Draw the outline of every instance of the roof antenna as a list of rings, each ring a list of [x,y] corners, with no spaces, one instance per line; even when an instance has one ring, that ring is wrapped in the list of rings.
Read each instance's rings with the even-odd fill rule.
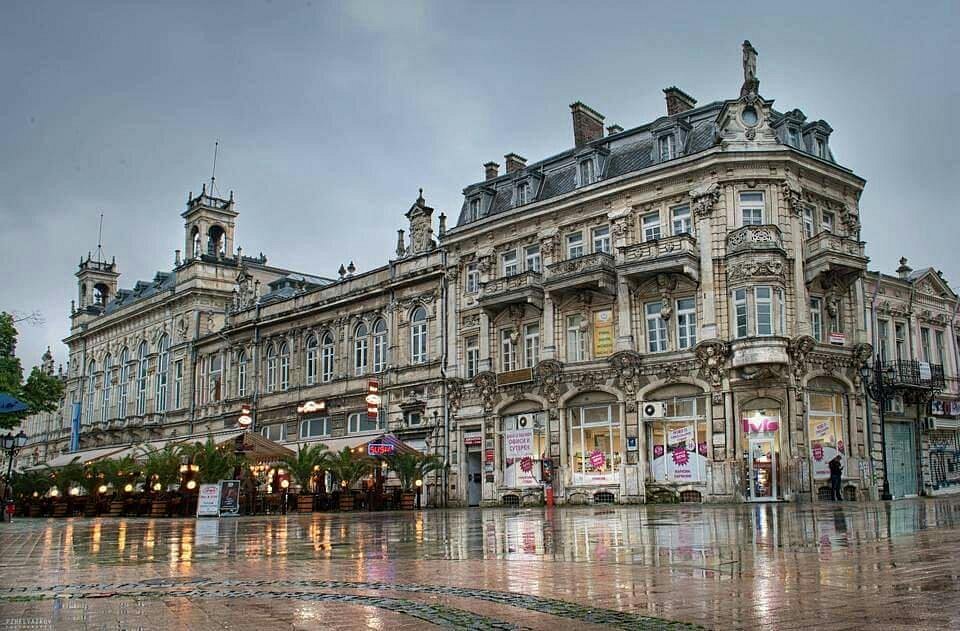
[[[218,151],[219,138],[215,142],[215,148],[213,160],[213,165],[211,179],[211,184],[210,188],[211,196],[215,196],[214,186],[215,182],[215,177],[216,163]]]
[[[97,245],[98,255],[97,262],[99,263],[103,262],[102,259],[102,234],[103,214],[101,211],[100,216],[98,234],[98,247]]]

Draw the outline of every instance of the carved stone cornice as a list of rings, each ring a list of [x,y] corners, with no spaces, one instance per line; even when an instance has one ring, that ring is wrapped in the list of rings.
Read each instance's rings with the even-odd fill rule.
[[[540,394],[552,404],[556,404],[561,393],[561,385],[563,378],[563,365],[560,361],[554,360],[543,360],[535,366],[534,371],[535,381],[540,385]]]
[[[497,381],[496,374],[491,371],[484,371],[475,376],[473,382],[479,393],[484,409],[489,411],[494,405],[499,396],[497,389]]]
[[[690,199],[691,209],[696,220],[704,219],[709,217],[720,198],[720,193],[719,188],[716,183],[712,182],[705,186],[696,188],[690,191],[689,195]]]
[[[756,277],[773,278],[781,280],[785,279],[784,272],[784,266],[783,262],[776,260],[752,260],[731,264],[727,270],[728,281],[732,282],[756,278]]]
[[[788,209],[792,214],[801,215],[803,206],[802,201],[802,189],[797,185],[789,181],[784,180],[781,185],[781,192],[784,201]]]
[[[625,350],[617,352],[610,356],[608,360],[616,373],[615,381],[620,389],[629,396],[634,397],[641,386],[642,368],[642,357],[638,352]]]
[[[726,361],[731,353],[729,344],[721,340],[703,340],[694,347],[694,352],[697,359],[701,378],[709,382],[713,388],[721,388]]]

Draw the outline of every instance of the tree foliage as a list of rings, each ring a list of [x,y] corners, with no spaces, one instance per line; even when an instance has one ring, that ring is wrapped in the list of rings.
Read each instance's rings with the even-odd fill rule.
[[[309,493],[311,488],[311,482],[315,472],[314,467],[324,468],[328,457],[327,446],[322,443],[317,443],[312,445],[308,444],[299,445],[299,450],[296,455],[285,457],[282,461],[285,468],[289,470],[294,479],[301,487],[304,493]]]
[[[198,442],[184,448],[184,452],[190,457],[191,461],[199,467],[198,476],[200,483],[215,483],[221,480],[228,480],[233,478],[235,468],[244,464],[244,458],[235,452],[232,444],[217,445],[211,436],[204,442]]]
[[[0,315],[0,392],[11,395],[29,406],[26,412],[0,415],[0,428],[8,428],[16,426],[22,418],[38,412],[55,412],[63,395],[63,384],[58,378],[44,374],[38,367],[33,367],[25,383],[23,379],[23,371],[20,361],[16,356],[17,331],[14,316],[3,311]]]
[[[342,451],[329,454],[326,460],[326,467],[341,483],[346,482],[346,487],[350,487],[368,472],[372,463],[369,458],[364,455],[357,455],[348,447],[344,447]]]
[[[436,456],[428,456],[410,453],[397,453],[387,459],[388,465],[397,476],[404,491],[411,491],[418,479],[422,480],[430,473],[442,468],[442,460]]]

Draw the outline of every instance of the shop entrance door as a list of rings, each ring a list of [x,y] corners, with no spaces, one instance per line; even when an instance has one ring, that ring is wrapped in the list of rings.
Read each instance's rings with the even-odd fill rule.
[[[468,506],[479,506],[481,499],[482,469],[481,455],[480,451],[467,452],[467,494]]]
[[[749,443],[749,484],[750,488],[749,499],[753,501],[765,501],[776,500],[778,495],[777,465],[774,438],[750,438]]]
[[[915,447],[913,427],[910,423],[886,423],[887,463],[889,469],[888,480],[892,497],[902,497],[916,495],[918,491],[917,486]]]

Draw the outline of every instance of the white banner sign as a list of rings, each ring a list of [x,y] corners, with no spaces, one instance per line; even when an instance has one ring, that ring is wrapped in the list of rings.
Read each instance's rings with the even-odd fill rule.
[[[220,496],[220,484],[201,484],[199,488],[197,508],[197,517],[205,517],[210,516],[215,517],[219,517]]]
[[[692,441],[694,436],[694,426],[686,426],[677,429],[671,430],[668,436],[668,444],[672,445],[676,445],[682,442],[688,441]]]
[[[514,430],[505,430],[504,437],[505,452],[504,457],[507,459],[519,459],[527,456],[534,457],[533,448],[533,429],[516,429]]]

